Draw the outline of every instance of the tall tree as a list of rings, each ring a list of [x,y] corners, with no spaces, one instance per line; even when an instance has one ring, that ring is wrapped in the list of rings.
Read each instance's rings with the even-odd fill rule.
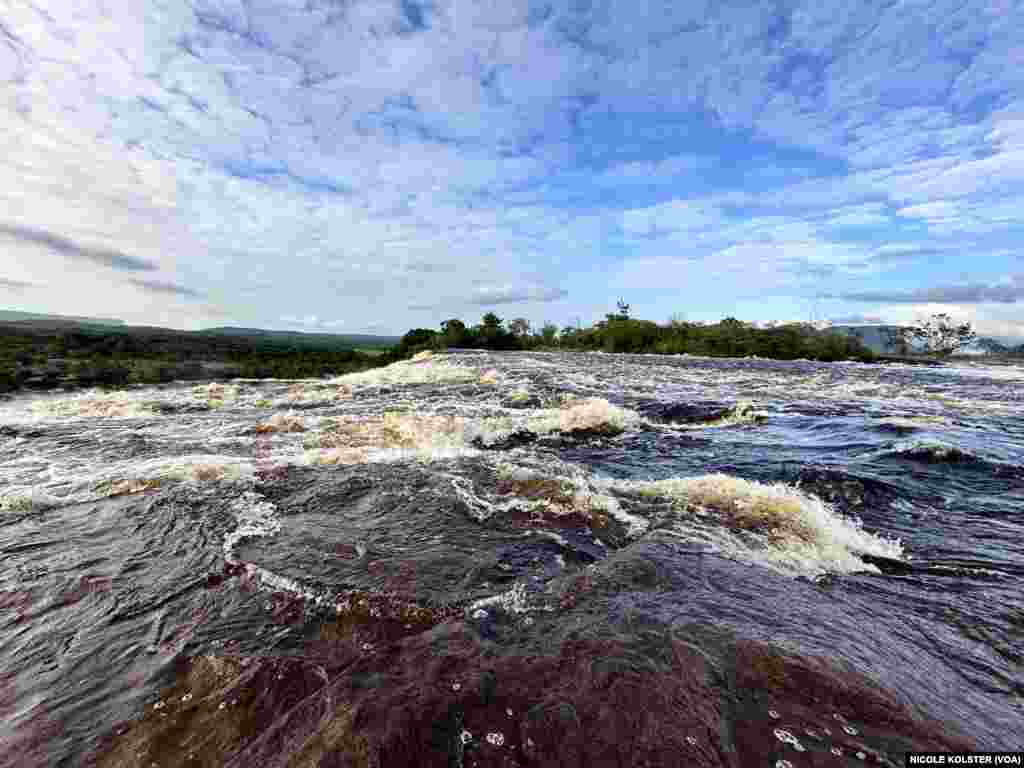
[[[554,344],[558,333],[558,326],[550,322],[543,325],[541,333],[545,345],[549,346]]]
[[[510,321],[509,326],[510,331],[517,337],[521,338],[527,336],[530,331],[530,322],[525,318],[520,317]]]
[[[948,313],[937,313],[913,326],[901,329],[900,334],[907,343],[918,342],[926,353],[942,356],[948,356],[976,339],[977,335],[969,322],[956,323]]]

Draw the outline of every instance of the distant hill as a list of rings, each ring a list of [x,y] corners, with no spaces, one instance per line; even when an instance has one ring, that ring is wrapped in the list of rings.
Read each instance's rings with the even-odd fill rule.
[[[116,319],[36,313],[0,309],[0,323],[13,325],[37,333],[57,333],[79,328],[92,332],[103,331],[136,334],[175,334],[216,336],[255,340],[276,345],[292,345],[304,348],[336,349],[341,348],[390,348],[400,343],[401,337],[369,334],[350,334],[310,333],[238,327],[216,327],[193,331],[183,331],[155,326],[129,325],[124,320]]]
[[[901,354],[906,353],[891,342],[889,334],[900,329],[898,325],[865,325],[861,326],[845,325],[831,326],[829,330],[859,337],[864,345],[877,354]],[[1013,347],[989,337],[980,337],[971,344],[962,348],[957,354],[976,355],[996,354],[1000,355],[1024,353],[1024,345]],[[909,351],[913,353],[912,347]]]
[[[35,313],[7,310],[0,310],[0,322],[27,323],[67,323],[79,325],[102,326],[125,326],[125,321],[118,319],[100,318],[58,315],[41,313]]]
[[[895,325],[833,325],[828,330],[846,335],[858,337],[864,345],[877,354],[898,354],[902,351],[900,346],[892,343],[889,334],[897,331],[902,327]]]
[[[988,354],[1008,354],[1013,353],[1014,349],[992,338],[984,337],[976,340],[971,346],[977,348],[981,353]]]
[[[204,329],[196,333],[228,336],[269,338],[278,341],[291,341],[306,345],[321,343],[333,346],[341,344],[356,347],[389,347],[397,345],[402,338],[398,336],[388,336],[365,334],[346,334],[312,333],[270,330],[254,328],[234,327],[217,327]]]

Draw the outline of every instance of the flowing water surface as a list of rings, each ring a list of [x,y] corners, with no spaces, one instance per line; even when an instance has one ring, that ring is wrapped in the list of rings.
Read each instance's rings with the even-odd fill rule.
[[[16,396],[0,407],[0,765],[82,765],[100,737],[150,707],[176,658],[213,649],[262,651],[289,647],[296,630],[272,621],[271,594],[289,593],[318,606],[334,606],[353,590],[392,594],[459,613],[499,604],[520,614],[557,610],[543,601],[547,584],[600,563],[609,553],[655,536],[686,543],[737,568],[710,568],[686,605],[649,595],[643,610],[668,623],[700,622],[835,659],[878,680],[916,708],[953,724],[990,749],[1024,749],[1024,369],[976,362],[930,367],[589,354],[466,352],[419,359],[332,380],[262,381]],[[416,509],[457,502],[461,518],[444,526],[416,514]],[[342,472],[349,479],[345,499],[316,496],[318,485]],[[561,524],[574,515],[592,521],[592,530]]]

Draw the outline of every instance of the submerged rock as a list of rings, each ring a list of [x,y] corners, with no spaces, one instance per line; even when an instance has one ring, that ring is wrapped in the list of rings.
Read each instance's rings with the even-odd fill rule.
[[[543,592],[475,603],[462,610],[436,610],[368,592],[350,596],[344,610],[314,613],[298,622],[272,609],[277,621],[297,628],[297,636],[269,652],[203,653],[181,662],[172,680],[139,720],[113,729],[95,756],[97,766],[349,766],[396,768],[403,766],[709,766],[737,768],[789,760],[795,764],[836,764],[834,749],[852,757],[861,751],[873,765],[899,766],[904,751],[970,749],[978,746],[949,725],[915,710],[895,679],[887,686],[855,665],[827,660],[814,643],[829,643],[829,627],[816,627],[814,638],[802,636],[800,605],[820,599],[816,587],[760,572],[658,537],[628,546],[594,566],[551,579]],[[712,602],[734,590],[763,596],[771,624],[751,622],[738,601],[716,622]],[[774,601],[788,600],[798,611],[789,621]]]
[[[383,646],[365,643],[331,665],[316,658],[200,656],[186,663],[160,701],[118,738],[108,739],[98,765],[302,766],[549,766],[632,765],[749,766],[799,755],[821,761],[834,749],[870,754],[876,764],[901,765],[903,750],[969,749],[973,744],[952,735],[943,725],[917,716],[875,682],[816,657],[792,655],[764,643],[710,632],[690,634],[656,626],[640,628],[601,622],[577,632],[560,631],[544,653],[520,651],[528,637],[498,647],[461,621],[451,620]],[[353,631],[336,638],[352,646]]]

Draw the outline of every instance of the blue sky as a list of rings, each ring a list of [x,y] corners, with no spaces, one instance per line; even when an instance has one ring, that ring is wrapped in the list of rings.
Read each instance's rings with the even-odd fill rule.
[[[485,312],[559,324],[600,319],[622,296],[642,318],[716,320],[729,314],[750,321],[808,319],[910,321],[939,310],[970,321],[984,334],[1024,340],[1024,1],[725,2],[318,0],[9,0],[0,13],[0,305],[12,309],[109,316],[181,328],[240,324],[314,331],[398,333],[456,316],[473,323]]]

